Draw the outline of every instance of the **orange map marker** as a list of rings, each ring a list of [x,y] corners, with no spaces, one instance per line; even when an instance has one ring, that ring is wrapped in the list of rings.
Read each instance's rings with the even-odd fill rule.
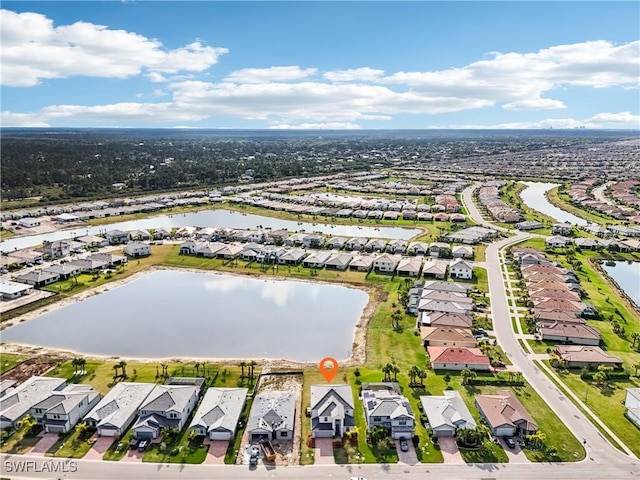
[[[329,383],[333,380],[338,370],[338,362],[334,358],[330,357],[326,357],[321,360],[319,365],[319,369],[326,381]]]

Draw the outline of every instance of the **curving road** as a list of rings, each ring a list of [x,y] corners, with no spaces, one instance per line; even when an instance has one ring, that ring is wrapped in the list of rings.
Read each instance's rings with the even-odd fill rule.
[[[91,460],[54,459],[25,455],[0,455],[2,477],[13,478],[79,479],[88,480],[137,479],[145,480],[206,479],[252,480],[257,479],[347,479],[353,476],[362,476],[369,480],[386,479],[421,480],[432,476],[441,480],[476,480],[499,479],[537,480],[546,478],[562,480],[584,480],[588,479],[611,480],[640,480],[640,462],[615,449],[522,351],[512,329],[499,257],[499,250],[507,245],[529,238],[529,234],[519,232],[516,236],[493,243],[486,250],[491,303],[494,317],[494,330],[500,344],[514,365],[522,371],[523,375],[575,435],[586,440],[587,458],[581,462],[571,463],[471,464],[420,464],[409,466],[400,464],[386,465],[322,465],[267,468],[261,466],[252,472],[245,466],[190,465],[112,462]],[[463,201],[471,217],[480,224],[496,228],[482,219],[471,198],[471,189],[466,189],[463,196]],[[57,469],[56,473],[51,473],[52,468]]]

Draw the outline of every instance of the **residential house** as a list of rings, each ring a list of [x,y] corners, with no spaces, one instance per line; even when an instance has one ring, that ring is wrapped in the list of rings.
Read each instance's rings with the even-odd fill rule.
[[[1,280],[0,283],[0,298],[5,301],[14,299],[19,298],[32,292],[34,288],[33,286],[17,282]]]
[[[138,410],[139,415],[133,427],[134,437],[140,439],[154,439],[159,435],[162,428],[167,427],[174,427],[181,431],[198,400],[199,388],[194,385],[155,385],[149,394],[141,404]]]
[[[477,395],[475,398],[475,403],[480,413],[487,423],[491,430],[493,435],[500,437],[509,436],[516,436],[533,434],[538,430],[538,426],[533,420],[530,415],[513,393],[507,390],[499,390],[496,395]]]
[[[282,254],[278,259],[278,264],[291,265],[299,265],[308,254],[306,250],[300,248],[291,248]]]
[[[371,239],[365,244],[364,249],[369,252],[384,252],[387,246],[387,242],[386,240],[374,238],[375,239]]]
[[[105,237],[110,244],[122,244],[127,242],[129,238],[127,232],[121,231],[123,230],[113,229],[105,233]]]
[[[595,250],[599,247],[599,243],[596,241],[590,238],[583,238],[582,237],[574,239],[574,243],[576,247],[584,250],[586,249],[591,250]]]
[[[397,383],[388,383],[366,384],[362,384],[362,399],[366,421],[369,427],[382,426],[388,429],[392,438],[397,439],[401,438],[412,439],[415,426],[415,416],[407,398],[401,394]]]
[[[479,348],[454,347],[438,346],[429,346],[427,349],[433,370],[451,370],[460,371],[465,369],[479,371],[489,371],[491,366],[489,357],[483,354]]]
[[[579,323],[557,322],[550,324],[544,324],[538,323],[536,329],[538,333],[543,341],[554,341],[582,345],[589,345],[598,346],[601,340],[601,337],[597,329],[588,325]]]
[[[475,421],[460,394],[454,390],[445,390],[442,396],[420,396],[422,407],[424,412],[427,416],[430,428],[437,437],[455,437],[458,429],[473,429],[477,426]]]
[[[640,428],[640,388],[627,388],[626,391],[625,401],[624,405],[626,409],[625,415]]]
[[[312,385],[310,406],[311,412],[311,432],[312,438],[342,438],[344,434],[351,430],[355,427],[354,410],[355,406],[353,398],[352,390],[350,385]]]
[[[108,263],[106,261],[97,259],[82,258],[80,259],[76,259],[69,262],[72,265],[79,267],[82,273],[93,273],[108,267]]]
[[[172,237],[171,231],[165,228],[159,228],[155,230],[153,237],[154,240],[163,240],[168,239]]]
[[[151,247],[148,243],[132,241],[125,246],[124,253],[130,257],[137,258],[151,255]]]
[[[357,271],[366,272],[370,271],[373,265],[374,261],[374,257],[369,255],[355,255],[348,266],[351,271]]]
[[[435,242],[430,244],[429,249],[429,255],[435,258],[447,257],[451,251],[451,247],[448,243],[440,242]]]
[[[516,228],[520,230],[532,230],[540,228],[543,228],[544,225],[541,222],[537,221],[521,221],[523,222],[516,223]]]
[[[206,242],[202,241],[198,241],[193,239],[188,239],[180,245],[179,254],[191,254],[193,255],[197,253],[199,249],[206,245]]]
[[[106,262],[109,267],[114,267],[123,264],[127,262],[127,257],[125,256],[106,253],[97,253],[86,256],[85,258],[93,260],[102,260]]]
[[[328,248],[333,249],[339,250],[342,249],[345,245],[347,243],[348,239],[343,237],[332,237],[332,238],[328,240],[326,244]]]
[[[597,346],[573,345],[557,345],[555,352],[561,360],[566,368],[590,368],[594,369],[601,365],[610,366],[614,368],[622,368],[623,361],[616,356],[610,355]]]
[[[409,254],[418,255],[425,255],[429,250],[429,245],[424,242],[418,241],[414,241],[416,242],[411,242],[408,246],[407,251]]]
[[[91,235],[86,235],[84,236],[76,237],[75,240],[82,243],[89,248],[98,248],[103,247],[109,245],[109,241],[105,238],[97,236]]]
[[[148,231],[144,230],[136,230],[130,233],[130,238],[131,240],[140,241],[149,241],[151,240],[151,236]]]
[[[468,284],[438,280],[433,280],[431,281],[426,281],[423,286],[424,290],[435,290],[442,291],[455,292],[462,293],[466,295],[471,291],[471,286]]]
[[[18,225],[25,228],[31,228],[42,225],[39,219],[30,217],[26,217],[18,220]]]
[[[5,396],[6,394],[11,392],[14,386],[17,382],[14,380],[7,379],[5,380],[1,380],[0,383],[0,398]]]
[[[420,328],[421,339],[425,347],[432,346],[458,347],[473,348],[476,346],[476,341],[469,328],[461,328],[446,326],[424,326]]]
[[[399,240],[394,240],[387,244],[386,251],[393,254],[404,254],[408,247],[408,243],[404,240],[398,239]]]
[[[469,259],[473,258],[474,254],[473,247],[465,245],[457,245],[452,248],[452,254],[453,258],[462,258]]]
[[[125,382],[118,382],[83,419],[88,425],[97,429],[98,436],[121,437],[137,416],[139,407],[156,385],[149,383]]]
[[[387,253],[383,253],[375,257],[373,263],[373,267],[374,271],[378,272],[387,273],[394,273],[399,262],[401,258],[399,255],[392,255]]]
[[[307,248],[322,248],[324,245],[326,240],[324,236],[317,234],[309,234],[304,237],[302,241],[302,245]]]
[[[365,246],[367,243],[367,239],[365,238],[353,237],[355,238],[350,238],[345,244],[345,248],[358,251],[363,250]]]
[[[60,279],[60,277],[58,274],[49,272],[42,270],[33,270],[33,271],[20,275],[16,276],[15,279],[17,282],[35,286],[33,287],[38,288],[54,283]]]
[[[330,257],[326,260],[325,265],[327,269],[339,270],[343,271],[347,269],[350,263],[353,258],[353,255],[349,253],[333,252]]]
[[[251,443],[257,442],[261,440],[293,440],[296,414],[296,400],[295,393],[288,391],[271,391],[256,395],[253,401],[246,428]]]
[[[423,261],[421,257],[402,257],[399,262],[397,268],[397,274],[402,276],[406,276],[419,277],[421,273]]]
[[[236,244],[222,244],[220,248],[216,250],[215,254],[217,258],[228,259],[233,259],[237,258],[241,254],[243,250],[243,246]]]
[[[45,433],[56,433],[67,434],[99,401],[102,395],[90,385],[76,384],[72,384],[67,386],[61,390],[53,390],[48,397],[33,405],[29,412],[39,424],[43,425]]]
[[[19,422],[31,409],[35,405],[49,397],[53,392],[63,390],[66,386],[66,379],[61,378],[37,376],[32,376],[17,387],[11,392],[0,398],[0,429],[11,428],[16,428]]]
[[[555,235],[557,236],[548,237],[545,241],[546,247],[561,248],[566,247],[570,242],[571,241],[568,237],[559,236]]]
[[[245,405],[248,389],[244,388],[227,388],[209,387],[194,415],[189,428],[201,436],[206,436],[211,440],[224,440],[228,441],[234,438],[240,417]]]
[[[552,230],[552,234],[555,235],[568,235],[571,233],[573,226],[569,223],[557,223],[553,225]]]
[[[444,260],[435,260],[431,259],[426,261],[423,266],[423,273],[422,271],[424,277],[429,277],[438,279],[442,279],[446,278],[448,266],[449,266],[448,262]]]
[[[453,260],[449,266],[449,273],[451,278],[464,279],[473,279],[473,267],[470,263],[465,260],[461,259]]]
[[[418,307],[418,312],[425,312],[429,313],[436,312],[442,312],[468,315],[471,310],[471,306],[468,304],[464,304],[447,300],[435,300],[426,298],[428,299],[420,299]]]
[[[325,265],[327,260],[332,257],[332,252],[328,251],[317,251],[312,253],[303,260],[303,266],[309,268],[323,268]]]
[[[470,315],[442,312],[422,312],[418,318],[417,327],[424,326],[438,327],[443,326],[462,328],[471,328],[474,319]]]
[[[67,256],[71,253],[71,242],[64,240],[55,240],[57,241],[46,242],[48,241],[43,242],[43,246],[41,250],[43,254],[48,255],[50,258],[55,259],[63,258]]]

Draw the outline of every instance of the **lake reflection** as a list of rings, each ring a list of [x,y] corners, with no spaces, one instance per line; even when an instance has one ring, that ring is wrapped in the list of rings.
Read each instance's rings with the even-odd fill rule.
[[[72,350],[87,354],[144,358],[181,357],[230,358],[284,358],[296,361],[318,361],[328,355],[342,360],[350,357],[354,329],[368,301],[367,293],[356,289],[333,285],[297,281],[267,280],[219,274],[162,270],[151,273],[123,286],[54,311],[2,331],[2,341]]]
[[[630,263],[621,261],[619,262],[615,262],[615,266],[608,266],[602,263],[602,267],[606,272],[634,302],[638,306],[640,306],[640,262],[634,262]]]
[[[580,226],[587,225],[587,221],[561,209],[549,202],[545,195],[548,191],[560,185],[554,183],[532,182],[523,181],[522,183],[527,186],[520,194],[521,199],[527,206],[544,214],[560,222],[566,222]]]

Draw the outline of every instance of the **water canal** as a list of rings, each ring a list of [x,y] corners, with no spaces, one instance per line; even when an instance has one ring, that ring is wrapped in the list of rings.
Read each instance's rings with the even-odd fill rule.
[[[619,261],[612,265],[601,264],[603,269],[618,285],[635,304],[640,308],[640,262],[633,262]]]
[[[280,358],[303,362],[314,362],[328,356],[338,359],[350,358],[356,324],[360,320],[369,298],[367,292],[343,286],[297,281],[249,278],[233,275],[171,270],[157,270],[119,287],[50,312],[2,331],[2,341],[74,351],[79,353],[132,358],[232,358],[237,359]]]
[[[554,188],[560,185],[553,183],[533,182],[523,181],[522,183],[527,186],[520,194],[522,201],[529,207],[542,213],[543,214],[555,219],[559,222],[567,222],[578,226],[587,225],[587,221],[561,209],[550,203],[545,194]]]

